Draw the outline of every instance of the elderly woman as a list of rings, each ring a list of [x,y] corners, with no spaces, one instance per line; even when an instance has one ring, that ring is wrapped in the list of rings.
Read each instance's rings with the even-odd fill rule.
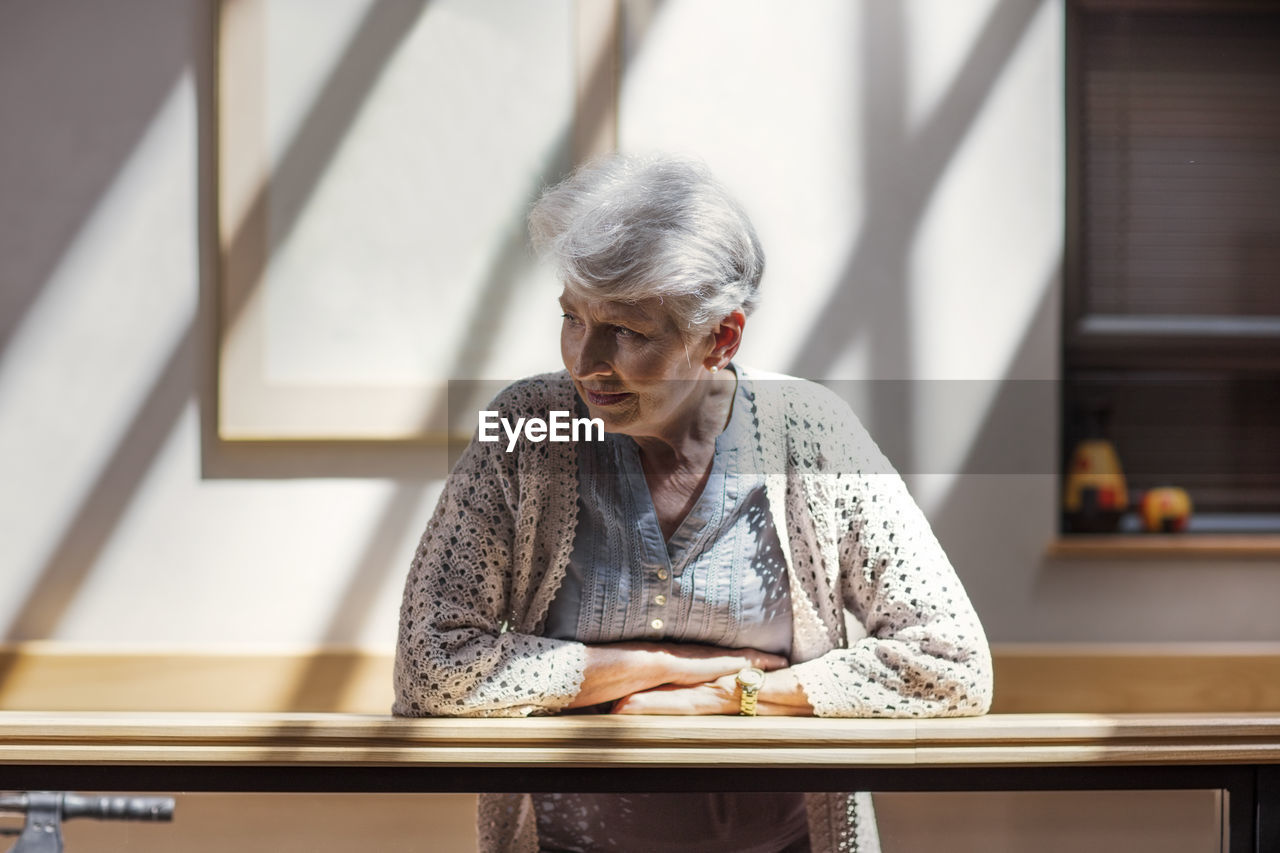
[[[819,385],[747,369],[733,361],[757,298],[765,258],[746,214],[704,169],[678,159],[613,157],[585,167],[543,195],[529,217],[533,243],[556,263],[563,282],[561,348],[565,371],[515,382],[491,404],[510,421],[566,410],[604,422],[603,441],[472,442],[453,470],[413,561],[404,596],[395,673],[395,714],[515,716],[595,709],[620,714],[915,716],[981,714],[990,706],[991,666],[983,631],[956,575],[913,499],[845,404]],[[878,849],[870,795],[560,795],[482,796],[479,831],[484,850],[823,851]]]

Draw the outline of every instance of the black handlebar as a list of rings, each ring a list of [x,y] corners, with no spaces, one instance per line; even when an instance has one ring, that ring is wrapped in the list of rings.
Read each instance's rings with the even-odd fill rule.
[[[20,833],[5,829],[2,834],[18,836],[18,842],[9,853],[63,853],[62,820],[80,817],[111,820],[169,821],[173,818],[174,802],[172,798],[101,796],[86,796],[65,792],[38,791],[13,794],[0,794],[0,813],[17,813],[25,815],[25,823]]]
[[[175,806],[173,798],[156,797],[85,796],[72,793],[52,792],[31,792],[15,794],[0,795],[0,813],[17,813],[26,814],[34,809],[53,810],[64,819],[83,817],[106,820],[172,821]]]
[[[173,798],[155,797],[84,796],[68,793],[63,796],[63,819],[83,817],[105,820],[172,821],[175,805]]]

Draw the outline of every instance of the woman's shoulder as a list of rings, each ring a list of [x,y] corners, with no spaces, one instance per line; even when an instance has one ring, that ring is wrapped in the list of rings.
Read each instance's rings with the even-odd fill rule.
[[[741,376],[762,404],[776,409],[788,420],[788,425],[799,424],[812,429],[847,428],[851,422],[857,423],[857,419],[847,402],[836,393],[820,383],[798,377],[741,366]]]
[[[555,412],[575,410],[576,393],[566,370],[529,376],[512,382],[501,389],[485,403],[480,405],[471,439],[452,469],[450,479],[506,477],[502,488],[510,488],[517,476],[524,477],[531,471],[543,471],[570,467],[573,459],[565,460],[563,449],[573,446],[562,441],[524,440],[529,432],[522,427],[536,419],[549,422]]]
[[[893,470],[847,401],[832,389],[817,382],[783,374],[744,368],[743,376],[749,383],[758,405],[762,425],[769,421],[786,436],[786,445],[804,456],[811,455],[821,460],[819,467],[826,468],[833,464],[852,473],[881,473]]]

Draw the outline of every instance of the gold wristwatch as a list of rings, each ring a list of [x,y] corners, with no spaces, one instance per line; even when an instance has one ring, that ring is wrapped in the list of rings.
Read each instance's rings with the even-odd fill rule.
[[[737,674],[736,679],[740,692],[740,709],[739,714],[743,716],[755,716],[758,696],[760,690],[763,684],[765,674],[763,670],[755,667],[748,667],[743,669]]]

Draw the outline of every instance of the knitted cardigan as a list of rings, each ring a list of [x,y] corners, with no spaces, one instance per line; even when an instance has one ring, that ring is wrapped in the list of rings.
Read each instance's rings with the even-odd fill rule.
[[[749,386],[768,503],[787,563],[793,611],[792,669],[819,717],[910,717],[976,715],[988,711],[992,693],[992,664],[983,629],[951,565],[906,487],[844,402],[821,385],[737,368]],[[519,716],[556,713],[579,693],[585,664],[585,645],[541,636],[549,605],[565,575],[577,523],[577,463],[574,443],[521,440],[510,453],[505,442],[471,442],[453,469],[414,558],[404,592],[395,665],[395,714],[406,716]],[[814,853],[880,849],[868,794],[809,794],[806,799]],[[536,853],[536,821],[528,794],[481,795],[479,815],[480,850]],[[523,379],[502,391],[490,407],[506,417],[547,417],[550,411],[575,409],[576,393],[566,372]]]

